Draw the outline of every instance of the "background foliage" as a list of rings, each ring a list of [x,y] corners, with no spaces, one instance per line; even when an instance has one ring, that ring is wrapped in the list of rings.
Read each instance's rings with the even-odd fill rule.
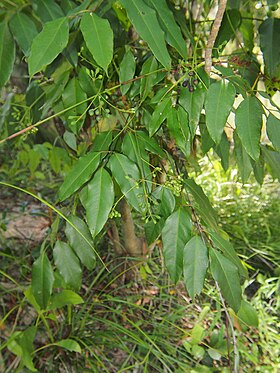
[[[204,70],[204,53],[216,8],[213,1],[195,1],[189,2],[157,0],[85,1],[23,1],[4,1],[0,7],[0,79],[2,107],[0,121],[2,165],[0,171],[3,194],[18,190],[42,202],[48,209],[49,232],[43,242],[32,254],[30,266],[22,269],[25,280],[14,279],[5,268],[2,275],[17,286],[15,306],[4,310],[3,325],[15,311],[19,316],[23,304],[31,306],[37,317],[18,328],[17,317],[11,330],[5,336],[4,347],[18,358],[12,362],[7,358],[9,369],[15,366],[33,371],[43,369],[38,364],[44,350],[63,349],[62,366],[68,353],[83,354],[75,369],[79,370],[84,358],[92,371],[115,371],[106,350],[99,358],[104,340],[110,345],[118,333],[126,336],[128,343],[122,343],[123,353],[118,370],[130,369],[131,364],[141,371],[157,371],[157,362],[167,371],[181,371],[200,363],[204,366],[228,366],[231,371],[238,371],[239,355],[256,370],[258,350],[250,357],[242,342],[236,340],[235,332],[259,327],[256,310],[271,318],[271,346],[275,343],[275,318],[278,266],[274,227],[264,219],[265,234],[251,219],[239,216],[242,205],[235,201],[246,193],[246,183],[254,183],[252,173],[259,184],[274,185],[271,179],[279,178],[279,103],[280,47],[277,41],[280,25],[277,1],[229,1],[212,51],[213,65],[210,77]],[[149,280],[153,286],[156,276],[161,277],[155,291],[162,308],[171,301],[162,325],[157,323],[156,301],[149,300],[150,309],[133,298],[138,291],[129,293],[130,299],[124,300],[117,291],[112,299],[106,289],[119,280],[145,289]],[[211,297],[220,318],[225,313],[225,327],[215,328],[216,318],[205,321],[205,316],[213,305],[202,298],[201,314],[192,327],[175,323],[183,318],[181,300],[202,297],[201,292]],[[272,311],[259,306],[264,290],[272,300]],[[247,297],[246,290],[258,274],[259,290]],[[101,330],[95,341],[85,330],[91,323]],[[230,191],[217,178],[217,169],[232,187]],[[263,192],[254,187],[251,196],[265,201]],[[139,322],[124,313],[138,311],[143,320]],[[172,326],[174,334],[166,345],[167,324]],[[231,195],[233,203],[225,213],[225,198]],[[70,332],[61,329],[60,318],[64,318]],[[161,271],[162,260],[168,270],[169,280]],[[8,264],[15,254],[3,251]],[[93,303],[91,290],[96,287],[98,293]],[[269,366],[272,353],[262,361]],[[41,335],[42,329],[48,333],[47,341]],[[178,286],[171,291],[169,282]],[[148,286],[149,298],[154,290]],[[111,327],[115,332],[105,336]],[[151,317],[152,321],[145,324],[144,320]],[[186,327],[192,331],[181,334]],[[232,240],[239,249],[237,255]],[[112,250],[106,250],[109,240]],[[187,292],[181,289],[181,279]],[[180,354],[179,362],[173,357]],[[268,273],[276,277],[265,278]]]

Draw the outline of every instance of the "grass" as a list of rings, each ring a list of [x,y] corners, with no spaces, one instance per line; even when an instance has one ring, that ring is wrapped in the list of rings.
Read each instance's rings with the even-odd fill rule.
[[[35,324],[38,328],[34,344],[33,361],[39,372],[130,372],[135,373],[172,372],[230,372],[229,361],[233,355],[231,340],[230,335],[214,284],[210,280],[206,281],[204,292],[193,302],[186,293],[182,284],[172,285],[167,274],[162,271],[162,263],[159,248],[154,249],[152,257],[141,266],[139,282],[126,282],[120,271],[120,262],[116,262],[110,252],[103,250],[110,273],[98,266],[94,271],[85,273],[81,293],[85,303],[72,307],[64,307],[48,313],[46,319],[55,341],[68,338],[79,343],[82,352],[71,352],[66,349],[51,344],[44,324],[25,297],[24,292],[30,284],[32,263],[40,248],[37,243],[31,247],[29,241],[21,239],[4,240],[0,234],[1,254],[0,310],[2,319],[1,328],[0,372],[29,372],[28,368],[22,368],[18,357],[14,354],[10,339],[14,331],[22,331]],[[235,325],[241,372],[277,372],[280,368],[279,334],[280,330],[279,317],[279,257],[280,245],[279,241],[280,211],[279,185],[268,177],[261,188],[252,178],[245,186],[240,183],[235,169],[223,172],[218,162],[212,159],[212,168],[207,160],[202,160],[202,175],[195,178],[201,184],[219,213],[221,226],[229,235],[238,253],[245,261],[249,269],[250,277],[243,285],[245,297],[256,310],[259,317],[259,327],[252,327]],[[14,194],[7,194],[7,198],[15,198]],[[7,219],[2,213],[2,220]],[[106,240],[99,245],[106,245]]]

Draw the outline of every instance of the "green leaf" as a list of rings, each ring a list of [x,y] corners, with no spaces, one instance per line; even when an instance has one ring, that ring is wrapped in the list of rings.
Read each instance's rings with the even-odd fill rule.
[[[189,127],[188,114],[181,106],[177,110],[173,106],[169,111],[167,118],[167,125],[170,132],[171,137],[174,139],[176,144],[187,158],[190,154],[191,148]]]
[[[113,32],[110,25],[109,20],[101,18],[94,13],[85,13],[82,17],[80,26],[86,45],[96,62],[101,67],[107,72],[107,69],[112,59],[113,55]]]
[[[54,60],[63,50],[66,46],[68,41],[69,33],[69,27],[67,18],[60,18],[53,21],[47,22],[44,26],[43,30],[36,36],[32,43],[31,48],[30,54],[28,59],[28,63],[29,75],[32,76],[36,73],[42,70]]]
[[[166,42],[177,50],[180,55],[185,59],[186,59],[188,53],[187,52],[186,42],[183,38],[180,28],[175,21],[172,11],[169,8],[165,0],[148,0],[147,4],[153,8],[156,12],[162,30],[164,30]]]
[[[71,290],[63,290],[58,293],[53,294],[53,295],[50,300],[49,307],[48,305],[48,310],[55,310],[59,308],[61,308],[67,305],[75,305],[84,303],[83,299],[76,293]]]
[[[35,372],[38,370],[34,367],[33,360],[34,347],[33,345],[37,330],[37,326],[31,326],[22,332],[17,339],[17,341],[20,346],[22,350],[21,361],[22,359],[22,364],[27,367],[30,371]]]
[[[258,327],[259,322],[258,318],[258,314],[254,307],[251,304],[244,300],[242,300],[241,303],[241,305],[237,314],[238,321],[245,324],[247,326]]]
[[[183,257],[184,249],[186,242],[190,239],[192,227],[192,224],[190,216],[187,210],[183,208],[178,208],[166,221],[164,227],[162,231],[163,251],[164,260],[170,276],[173,282],[177,283],[179,280],[183,270]]]
[[[201,113],[203,107],[206,94],[206,89],[203,87],[197,87],[197,88],[194,92],[190,92],[187,88],[181,90],[179,101],[180,105],[187,111],[189,118],[189,122],[191,137],[192,139],[195,135],[196,129],[199,122],[200,117]]]
[[[58,4],[54,1],[38,0],[32,0],[32,7],[34,8],[35,12],[44,23],[60,18],[64,16],[64,14],[62,10]]]
[[[240,307],[241,301],[241,290],[240,281],[237,268],[230,260],[225,257],[220,253],[214,249],[210,249],[210,266],[213,277],[219,285],[221,289],[223,296],[236,313]]]
[[[280,151],[280,119],[271,114],[269,114],[267,121],[266,128],[267,126],[267,132],[268,136],[274,147],[279,153]]]
[[[243,265],[241,261],[237,255],[231,243],[223,238],[218,234],[214,232],[210,232],[210,235],[213,242],[215,246],[223,252],[224,256],[228,258],[238,269],[240,276],[246,278],[248,277],[248,273],[247,269]]]
[[[205,104],[206,123],[209,133],[212,138],[217,144],[220,142],[223,131],[228,117],[232,108],[235,98],[236,91],[234,87],[231,83],[224,79],[221,80],[211,85],[210,86],[207,93]]]
[[[136,61],[132,52],[129,46],[125,46],[126,52],[120,64],[119,75],[121,84],[130,80],[134,77],[136,66]],[[121,86],[120,88],[122,95],[125,95],[128,91],[131,85],[131,83],[127,84]]]
[[[165,42],[165,37],[164,32],[160,26],[155,11],[151,8],[142,0],[121,0],[121,2],[125,8],[127,12],[129,18],[136,30],[140,35],[147,43],[154,55],[157,59],[165,68],[169,70],[171,66],[171,59],[167,50]]]
[[[54,277],[53,270],[50,262],[45,252],[41,252],[41,253],[37,260],[33,263],[32,268],[32,292],[36,301],[41,308],[42,309],[46,309],[53,289]]]
[[[86,211],[86,216],[90,231],[94,238],[101,230],[107,221],[112,207],[114,202],[114,188],[112,180],[110,175],[104,168],[100,168],[96,173],[93,178],[86,187],[85,197],[83,200],[83,204]]]
[[[1,88],[6,84],[9,79],[12,72],[15,58],[15,47],[13,39],[8,28],[8,24],[4,21],[4,22],[0,23],[0,67],[1,65],[0,72],[0,88]]]
[[[199,212],[202,218],[206,224],[214,230],[217,231],[218,227],[217,218],[217,214],[210,203],[209,199],[208,198],[203,191],[201,187],[197,185],[193,179],[188,179],[184,181],[185,186],[187,189],[192,195],[197,206]]]
[[[65,109],[72,107],[71,109],[67,111],[64,115],[67,119],[67,126],[73,133],[78,134],[84,122],[87,109],[87,104],[85,101],[87,97],[86,93],[82,89],[77,78],[73,77],[68,83],[63,91],[62,96],[63,105]]]
[[[222,135],[220,143],[217,146],[216,144],[215,150],[221,159],[221,163],[224,170],[227,171],[229,166],[230,147],[230,143],[225,132],[223,132]]]
[[[273,77],[279,77],[280,69],[280,45],[279,41],[280,27],[280,18],[268,18],[264,21],[263,21],[259,28],[260,40],[260,45],[264,56],[265,66],[269,73]]]
[[[243,184],[247,181],[252,171],[252,165],[250,159],[251,159],[249,155],[248,155],[239,138],[236,132],[234,132],[234,152],[236,159],[240,175],[241,175],[241,179]]]
[[[189,295],[193,298],[202,291],[204,280],[208,266],[208,251],[206,246],[202,240],[199,236],[195,236],[184,246],[184,260],[183,264],[184,278],[184,282]]]
[[[161,125],[167,117],[167,116],[171,109],[171,101],[170,97],[166,96],[168,97],[163,98],[163,100],[159,102],[154,111],[152,115],[151,121],[150,121],[148,126],[149,132],[149,136],[151,137],[157,132]]]
[[[156,210],[156,214],[161,216],[165,218],[169,217],[174,210],[175,206],[176,203],[175,198],[171,190],[161,185],[154,189],[153,193],[152,194],[152,198],[156,200],[158,203]]]
[[[122,153],[128,157],[131,160],[136,163],[140,171],[141,178],[145,183],[145,187],[150,192],[152,183],[151,171],[149,165],[149,157],[145,149],[144,143],[141,142],[136,135],[129,131],[125,136],[123,140],[122,147]]]
[[[164,158],[165,156],[165,154],[161,147],[160,147],[155,139],[149,137],[145,132],[141,131],[137,131],[135,134],[135,135],[139,141],[141,141],[144,145],[145,149],[158,156]]]
[[[241,23],[241,15],[239,11],[235,9],[231,9],[225,11],[222,21],[214,46],[214,51],[219,47],[220,50],[225,49],[222,47],[225,47],[228,41],[236,35],[236,32]],[[214,56],[218,57],[218,53],[214,53]]]
[[[100,161],[100,153],[94,152],[90,152],[85,156],[78,159],[70,171],[65,178],[65,179],[59,190],[58,197],[61,202],[70,196],[79,189],[82,185],[88,181],[98,166]]]
[[[74,352],[81,353],[82,351],[80,346],[79,343],[72,339],[66,339],[53,343],[53,345],[61,347],[69,351]]]
[[[125,196],[132,207],[139,212],[145,212],[146,202],[143,189],[141,187],[141,183],[139,186],[140,178],[140,173],[138,168],[136,164],[129,159],[129,158],[122,154],[115,153],[111,157],[109,161],[109,166],[113,176],[118,184],[122,192]]]
[[[25,14],[21,12],[19,12],[14,15],[10,21],[9,24],[11,31],[18,44],[23,51],[26,56],[28,55],[30,48],[34,38],[37,36],[38,32],[36,26],[31,17],[29,17]]]
[[[156,76],[157,76],[156,71],[158,67],[157,60],[153,57],[149,57],[144,63],[141,70],[140,75],[144,77],[141,78],[140,85],[140,95],[143,102],[146,98],[151,92],[153,85],[154,87]]]
[[[261,105],[259,101],[256,97],[252,96],[247,96],[241,103],[238,107],[236,111],[236,130],[239,137],[245,149],[250,156],[255,160],[259,159],[260,151],[260,139],[262,123],[262,118],[263,110]]]
[[[104,132],[101,132],[97,133],[94,139],[93,144],[93,151],[103,152],[106,154],[105,152],[108,151],[112,142],[112,131],[108,131]]]
[[[88,270],[92,270],[95,267],[96,259],[95,253],[90,245],[87,241],[91,242],[92,242],[92,237],[88,228],[88,227],[83,220],[76,216],[71,216],[68,218],[70,222],[74,224],[78,231],[71,225],[67,221],[66,226],[65,233],[70,245],[75,253],[78,257],[83,265],[85,265]],[[84,238],[84,237],[88,240],[86,241]]]
[[[267,147],[262,147],[262,151],[264,155],[266,161],[269,167],[269,170],[273,178],[278,178],[279,181],[280,179],[280,154],[277,152],[272,150]]]
[[[55,264],[60,274],[64,280],[67,285],[72,289],[78,291],[81,285],[81,281],[82,271],[79,260],[72,250],[69,245],[61,241],[57,241],[53,250],[53,253]]]

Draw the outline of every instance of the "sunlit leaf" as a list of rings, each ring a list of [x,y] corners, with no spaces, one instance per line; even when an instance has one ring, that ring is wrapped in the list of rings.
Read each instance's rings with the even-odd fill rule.
[[[79,343],[72,339],[66,339],[53,343],[53,345],[61,347],[69,351],[74,352],[81,353],[81,351],[82,351],[80,346]]]
[[[113,55],[113,32],[110,25],[109,20],[101,18],[92,12],[93,13],[84,13],[81,20],[81,30],[88,48],[93,57],[100,67],[101,66],[107,73],[107,69],[112,59]]]

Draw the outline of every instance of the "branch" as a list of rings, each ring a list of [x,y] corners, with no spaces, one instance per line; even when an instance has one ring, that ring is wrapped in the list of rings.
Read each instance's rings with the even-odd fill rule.
[[[212,64],[212,52],[217,35],[220,28],[223,16],[224,13],[226,8],[227,0],[220,0],[218,7],[217,13],[208,39],[205,51],[205,71],[206,71],[208,75],[210,75]]]

